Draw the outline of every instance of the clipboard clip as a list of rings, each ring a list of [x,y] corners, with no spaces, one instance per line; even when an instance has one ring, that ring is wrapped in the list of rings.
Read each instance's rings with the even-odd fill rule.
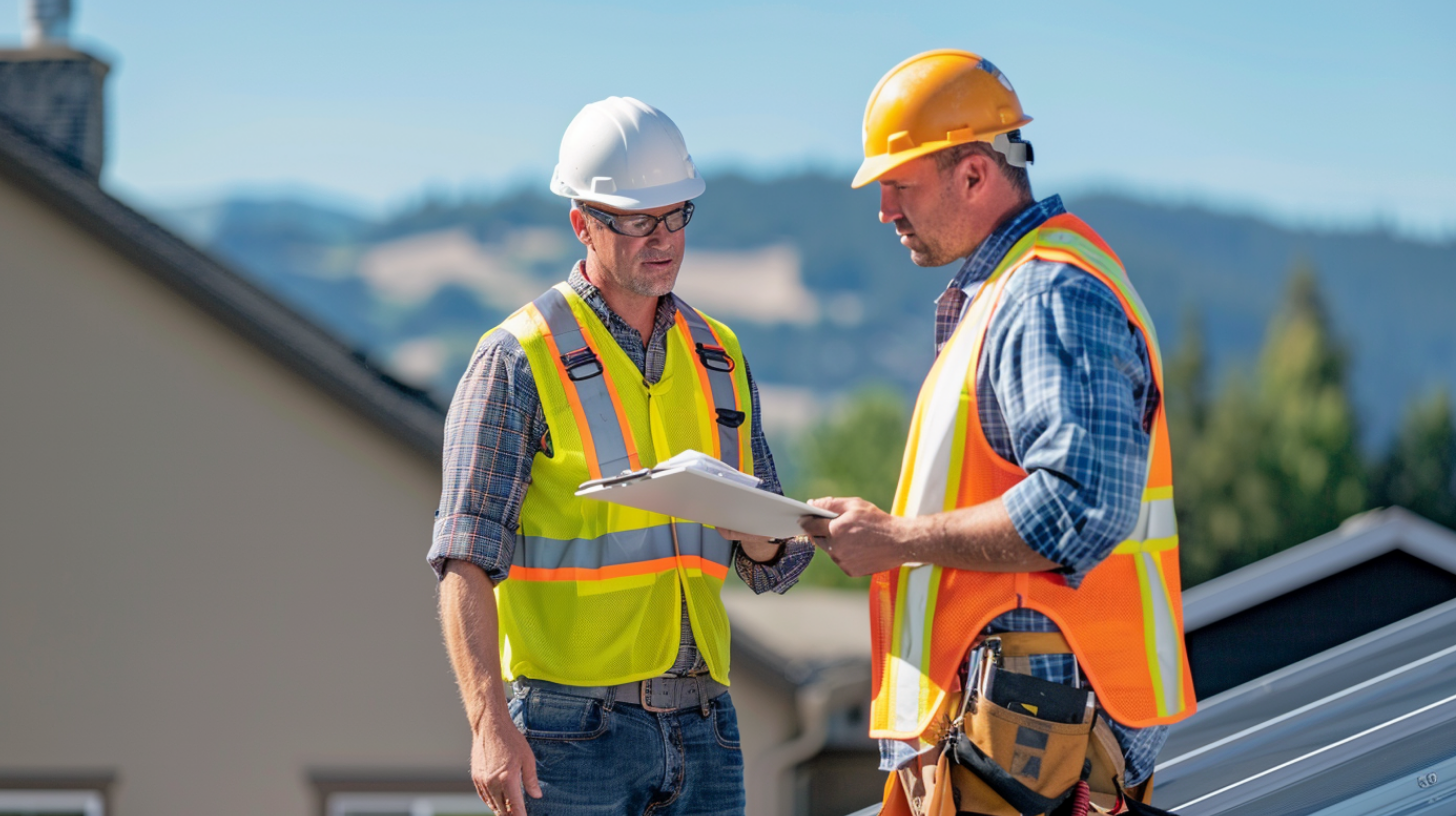
[[[621,485],[649,478],[653,475],[653,470],[649,468],[626,472],[613,476],[584,482],[578,486],[578,491],[593,487],[609,487]]]

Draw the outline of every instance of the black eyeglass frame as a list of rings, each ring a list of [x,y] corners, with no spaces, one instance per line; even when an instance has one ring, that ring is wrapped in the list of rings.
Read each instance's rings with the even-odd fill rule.
[[[615,233],[630,237],[646,237],[655,232],[660,222],[670,232],[676,232],[685,228],[691,220],[695,209],[693,202],[687,201],[680,207],[660,216],[653,216],[645,213],[615,214],[602,211],[583,203],[578,202],[578,208],[590,215]],[[625,231],[618,226],[617,219],[626,217],[653,219],[651,228],[639,234]],[[680,213],[684,214],[682,224],[675,229],[668,223],[668,219]]]

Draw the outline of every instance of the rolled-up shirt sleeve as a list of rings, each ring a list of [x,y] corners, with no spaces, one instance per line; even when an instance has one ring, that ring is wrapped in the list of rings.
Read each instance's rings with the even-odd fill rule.
[[[507,578],[517,542],[520,510],[529,483],[532,463],[546,429],[528,361],[515,336],[498,329],[483,338],[457,388],[446,418],[442,464],[442,492],[427,560],[440,578],[447,560],[456,559],[476,564],[498,585]]]
[[[745,584],[758,594],[770,591],[781,594],[793,586],[809,564],[814,554],[814,547],[807,537],[800,536],[789,540],[780,553],[772,562],[764,563],[753,561],[739,548],[735,548],[735,570]],[[783,493],[772,454],[762,429],[759,394],[756,383],[749,369],[747,373],[751,399],[751,412],[750,437],[755,473],[761,480],[760,489],[779,495]]]
[[[995,361],[988,372],[1017,460],[1029,476],[1002,497],[1017,532],[1035,552],[1061,565],[1068,584],[1074,587],[1130,533],[1135,525],[1145,483],[1150,438],[1145,423],[1146,406],[1157,402],[1145,344],[1111,290],[1090,274],[1063,264],[1033,262],[1042,269],[1022,269],[1009,287],[987,336],[984,360]]]

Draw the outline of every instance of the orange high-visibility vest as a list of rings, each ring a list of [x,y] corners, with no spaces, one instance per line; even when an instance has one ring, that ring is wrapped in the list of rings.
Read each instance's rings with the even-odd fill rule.
[[[1176,722],[1194,713],[1195,699],[1183,641],[1177,535],[1172,498],[1172,469],[1165,411],[1159,405],[1151,433],[1148,472],[1137,525],[1129,536],[1073,590],[1058,574],[977,572],[929,565],[908,565],[874,575],[871,586],[873,669],[872,737],[896,739],[921,738],[943,705],[960,666],[978,633],[998,615],[1019,607],[1039,611],[1059,626],[1107,713],[1133,728]],[[1163,392],[1162,360],[1152,322],[1113,250],[1079,218],[1066,214],[1053,217],[1015,244],[980,290],[924,382],[916,405],[892,513],[903,516],[920,516],[973,506],[999,497],[1028,474],[1000,456],[989,445],[978,417],[976,379],[984,337],[1009,279],[1030,259],[1068,263],[1091,274],[1111,288],[1147,343],[1155,384]]]

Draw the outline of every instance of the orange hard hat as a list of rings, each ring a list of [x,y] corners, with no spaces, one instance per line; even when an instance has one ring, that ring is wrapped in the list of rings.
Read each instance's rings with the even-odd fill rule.
[[[854,189],[866,185],[897,166],[921,156],[959,144],[978,140],[992,142],[997,135],[1014,131],[1033,120],[1025,115],[1011,83],[992,63],[975,54],[959,49],[932,50],[909,58],[892,69],[878,82],[867,103],[863,128],[864,160],[852,182]]]

